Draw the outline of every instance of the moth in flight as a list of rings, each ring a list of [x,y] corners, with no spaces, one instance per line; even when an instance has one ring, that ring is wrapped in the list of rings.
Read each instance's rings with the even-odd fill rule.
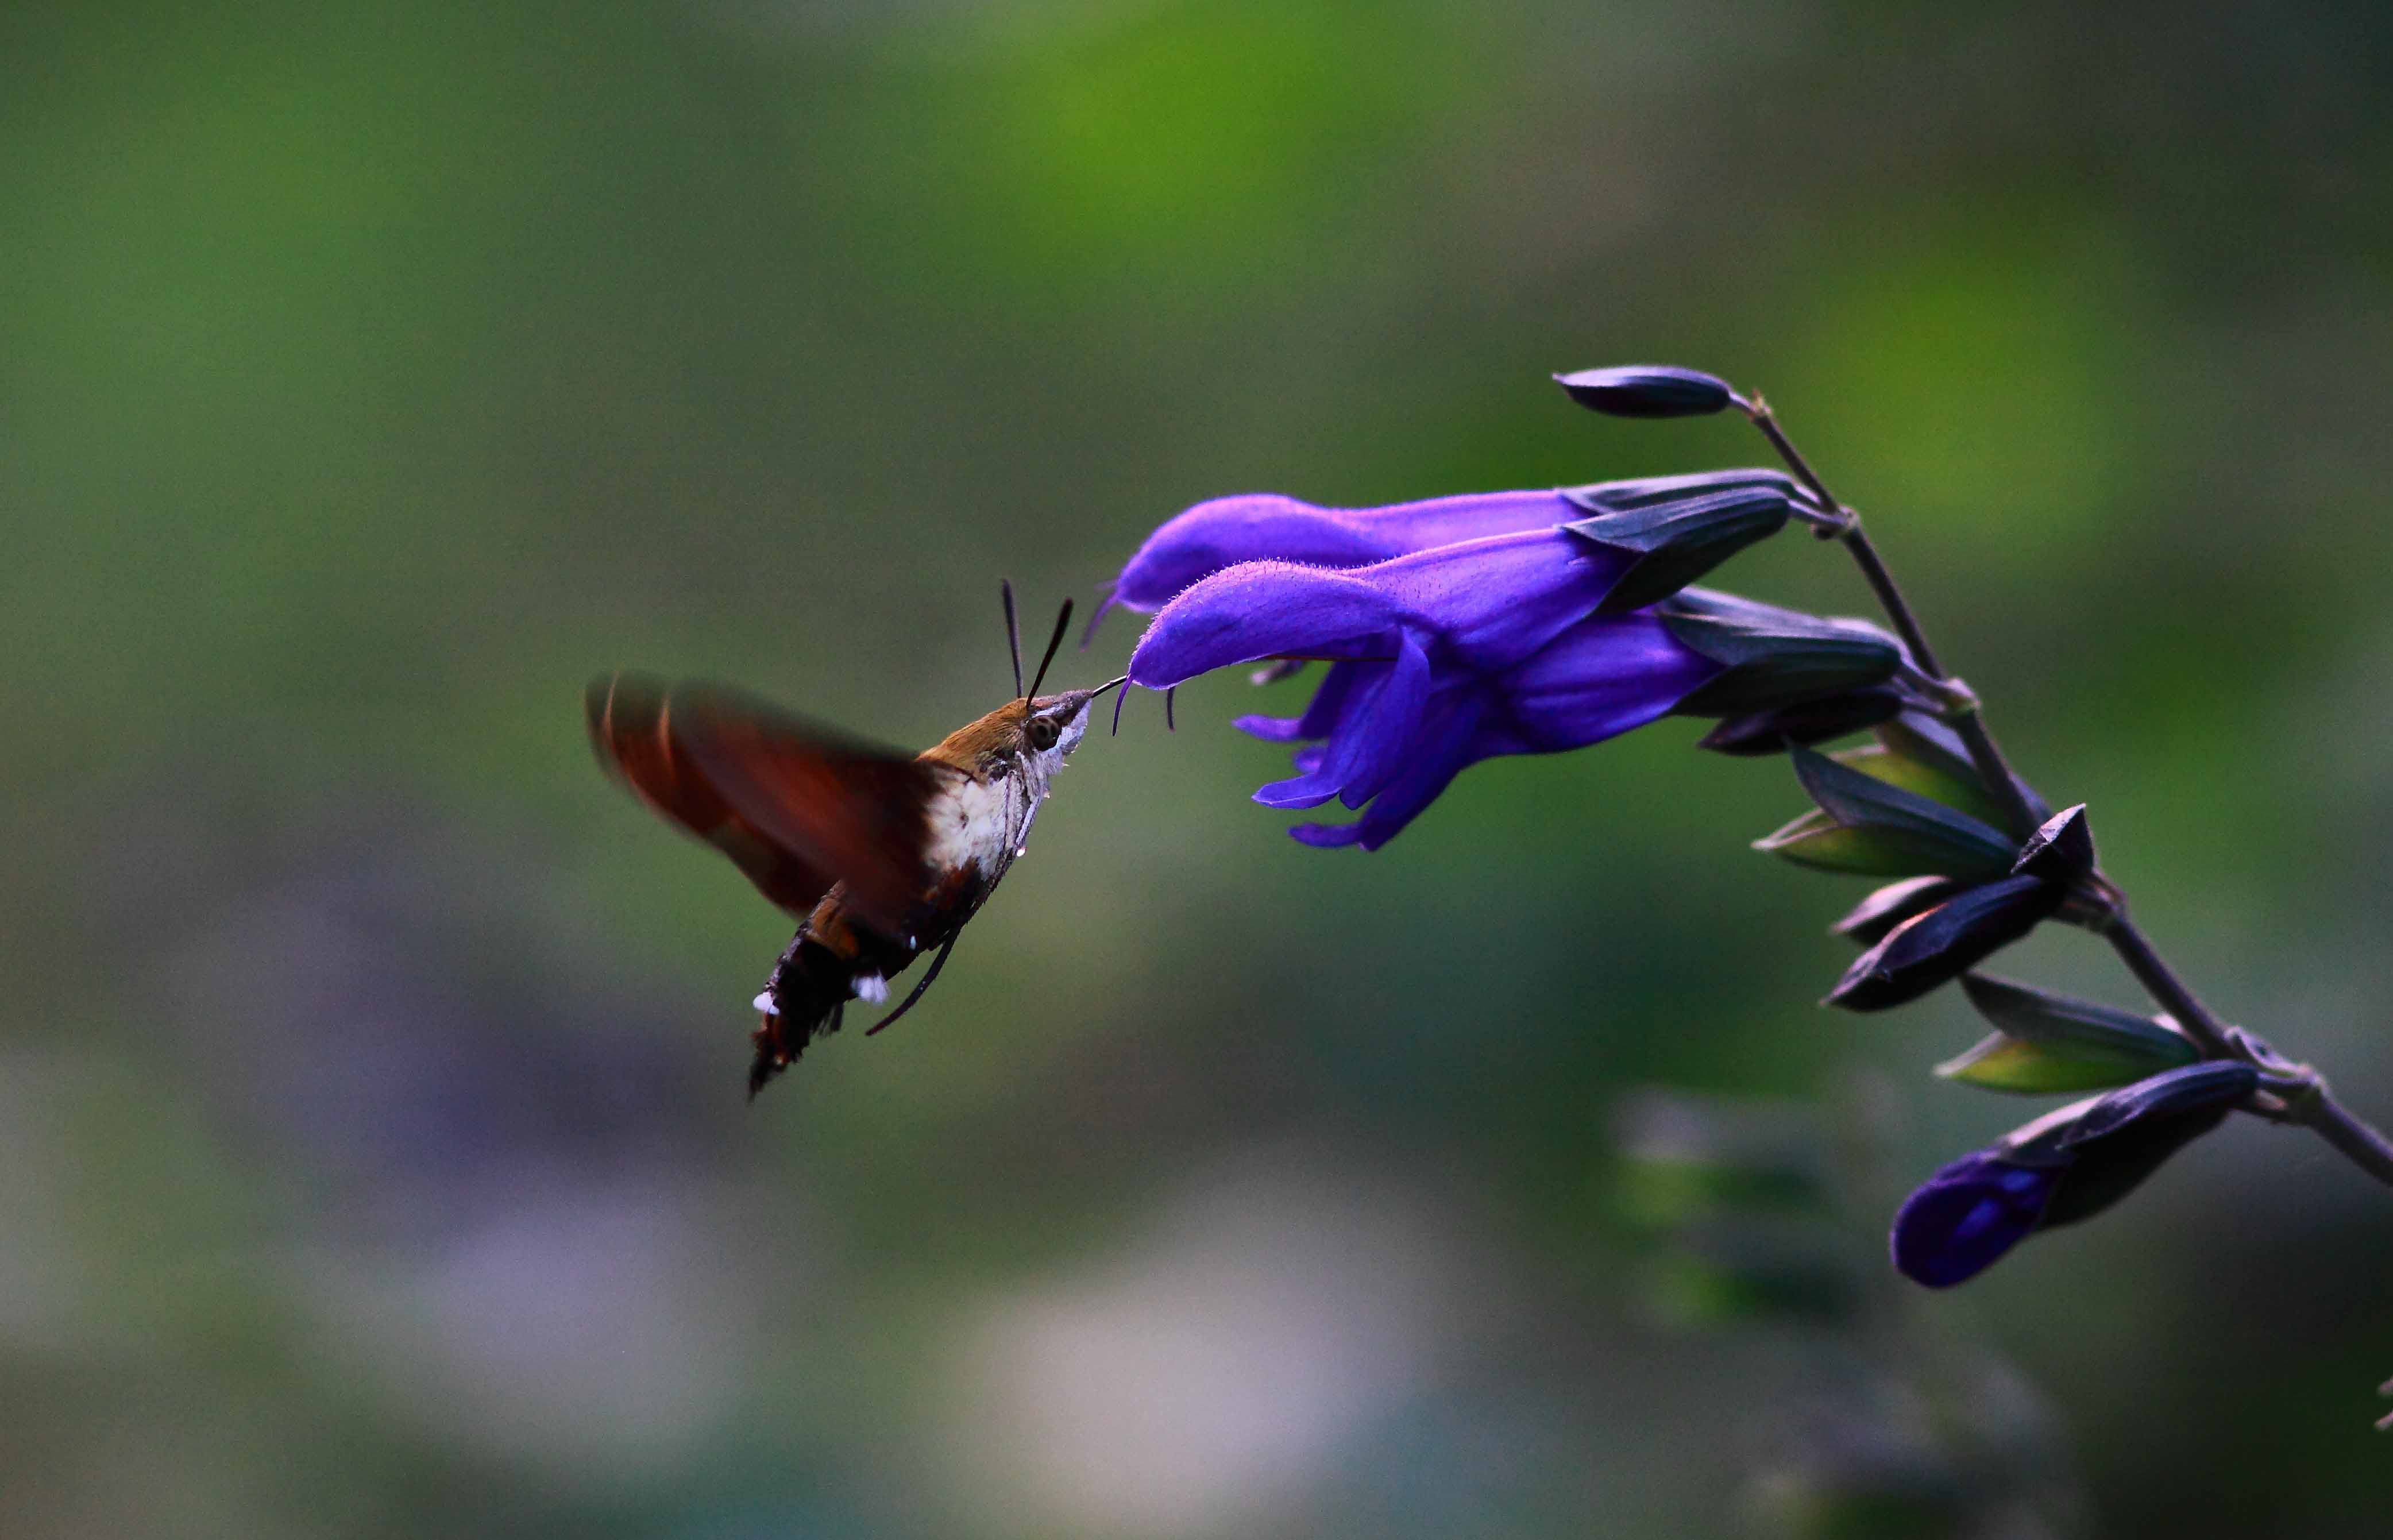
[[[1127,680],[1047,696],[1037,694],[1070,619],[1066,600],[1038,672],[1025,688],[1011,585],[1002,594],[1017,696],[914,757],[858,741],[730,688],[621,672],[592,681],[585,697],[589,729],[600,766],[663,816],[726,855],[766,897],[800,922],[754,1003],[761,1015],[749,1077],[750,1097],[797,1059],[812,1038],[838,1030],[847,1001],[884,1002],[891,981],[927,951],[936,955],[907,998],[868,1032],[878,1032],[909,1011],[940,972],[961,933],[1019,855],[1053,777],[1085,735],[1092,702]]]

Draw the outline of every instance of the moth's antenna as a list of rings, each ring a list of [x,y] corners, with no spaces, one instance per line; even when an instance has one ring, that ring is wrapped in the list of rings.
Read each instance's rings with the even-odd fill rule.
[[[1116,706],[1114,710],[1111,730],[1112,736],[1118,736],[1119,721],[1128,693],[1126,686],[1118,694]]]
[[[1060,610],[1051,638],[1026,698],[1033,698],[1066,633],[1073,607],[1073,601],[1066,597]]]
[[[1008,638],[1013,681],[1018,696],[1026,695],[1022,688],[1021,652],[1013,595],[1009,580],[1000,580],[1000,586],[1002,605]]]
[[[1173,719],[1173,709],[1176,686],[1166,690],[1165,711],[1167,724],[1167,731],[1176,731],[1176,724]]]

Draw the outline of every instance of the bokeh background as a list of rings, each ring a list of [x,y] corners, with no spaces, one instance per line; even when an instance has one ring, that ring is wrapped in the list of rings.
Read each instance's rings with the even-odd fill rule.
[[[1620,1105],[1657,1084],[1865,1124],[1848,1251],[1867,1279],[1891,1194],[2034,1109],[1929,1077],[1980,1030],[1955,997],[1867,1019],[1813,1008],[1847,957],[1823,929],[1865,885],[1780,868],[1744,846],[1801,806],[1785,765],[1694,754],[1683,722],[1576,755],[1483,766],[1379,855],[1303,850],[1244,794],[1281,762],[1226,727],[1250,689],[1224,676],[1083,748],[1023,864],[901,1030],[830,1040],[752,1108],[740,1103],[749,1001],[787,930],[731,870],[601,780],[579,721],[583,680],[619,665],[733,680],[894,743],[928,743],[1006,693],[997,577],[1044,607],[1092,588],[1156,521],[1206,495],[1266,489],[1346,504],[1761,461],[1737,423],[1623,424],[1571,410],[1546,374],[1607,361],[1683,361],[1764,391],[1878,539],[2021,763],[2055,801],[2083,801],[2150,930],[2226,1011],[2328,1066],[2356,1106],[2393,1116],[2384,957],[2393,924],[2393,13],[2375,6],[1432,5],[1133,0],[51,5],[0,11],[0,1533],[83,1535],[1618,1536],[1734,1533],[1764,1494],[1936,1465],[1939,1428],[1902,1390],[1915,1357],[1998,1362],[2079,1533],[2375,1533],[2393,1508],[2372,1388],[2393,1370],[2393,1202],[2314,1142],[2240,1119],[2101,1222],[2037,1240],[1957,1296],[1871,1288],[1863,1394],[1799,1324],[1697,1332],[1620,1201]],[[1866,595],[1836,554],[1790,534],[1727,576],[1781,603],[1859,611]],[[2133,1004],[2091,941],[2038,937],[2002,971]],[[1134,633],[1118,618],[1063,678],[1115,672]]]

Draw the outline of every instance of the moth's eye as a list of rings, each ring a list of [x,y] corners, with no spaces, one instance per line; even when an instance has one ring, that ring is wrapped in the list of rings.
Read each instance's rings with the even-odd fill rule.
[[[1057,740],[1060,731],[1053,721],[1042,718],[1035,718],[1028,724],[1027,732],[1029,740],[1034,748],[1042,751],[1052,748]]]

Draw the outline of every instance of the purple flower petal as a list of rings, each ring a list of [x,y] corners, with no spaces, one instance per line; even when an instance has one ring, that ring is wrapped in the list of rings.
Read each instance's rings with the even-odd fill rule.
[[[1926,1286],[1942,1288],[1965,1282],[1993,1264],[2034,1229],[2067,1166],[2027,1166],[1982,1150],[1946,1165],[1908,1198],[1896,1215],[1890,1244],[1895,1267],[1906,1276]]]
[[[1672,711],[1680,699],[1719,672],[1721,666],[1680,644],[1659,620],[1647,613],[1619,617],[1597,616],[1582,620],[1503,676],[1501,747],[1490,744],[1488,752],[1550,752],[1584,747],[1649,724]]]
[[[1135,647],[1129,670],[1132,682],[1150,688],[1165,689],[1214,669],[1278,655],[1392,659],[1395,652],[1395,632],[1405,617],[1401,601],[1357,575],[1277,562],[1255,562],[1235,567],[1203,581],[1163,607]]]
[[[1328,509],[1272,493],[1218,498],[1195,505],[1157,529],[1126,564],[1107,602],[1151,612],[1211,574],[1247,562],[1275,560],[1338,569],[1366,566],[1442,544],[1560,525],[1585,515],[1555,491],[1514,491],[1455,496],[1371,509]]]
[[[1416,751],[1401,774],[1373,799],[1359,819],[1347,825],[1303,825],[1289,830],[1292,836],[1306,843],[1324,848],[1358,842],[1365,850],[1377,850],[1392,840],[1437,798],[1461,771],[1484,756],[1483,738],[1475,730],[1486,709],[1486,696],[1479,690],[1446,691],[1433,705],[1422,729]]]
[[[1297,741],[1327,737],[1340,717],[1349,695],[1375,665],[1366,663],[1345,662],[1334,664],[1326,672],[1305,713],[1294,719],[1250,715],[1236,719],[1232,725],[1265,741]]]
[[[1336,796],[1341,785],[1334,775],[1322,773],[1317,757],[1311,768],[1298,766],[1301,772],[1298,777],[1264,784],[1251,794],[1251,800],[1262,805],[1281,809],[1301,810],[1317,806]]]
[[[1435,639],[1436,657],[1484,672],[1522,660],[1589,612],[1620,573],[1626,558],[1577,540],[1558,529],[1542,529],[1442,546],[1357,569],[1334,571],[1280,562],[1255,562],[1227,568],[1202,581],[1162,607],[1131,655],[1131,681],[1150,688],[1167,688],[1210,670],[1272,657],[1393,659],[1399,625]]]
[[[1431,675],[1427,654],[1408,632],[1401,638],[1399,659],[1356,692],[1352,708],[1342,716],[1338,733],[1329,741],[1322,774],[1339,780],[1340,800],[1350,808],[1357,808],[1394,779],[1416,747],[1415,740],[1430,696]]]

